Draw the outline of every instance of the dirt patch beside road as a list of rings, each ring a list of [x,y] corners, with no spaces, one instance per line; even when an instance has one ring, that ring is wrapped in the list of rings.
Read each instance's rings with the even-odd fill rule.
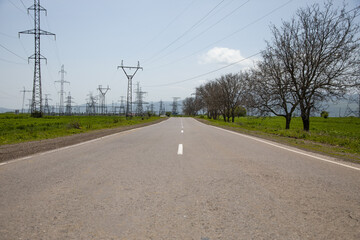
[[[32,141],[23,143],[15,144],[4,145],[0,146],[0,162],[4,162],[10,160],[35,154],[59,148],[76,144],[98,138],[108,135],[129,130],[150,125],[158,123],[167,119],[168,118],[162,118],[155,121],[133,125],[120,127],[116,128],[97,130],[85,133],[76,134],[68,136],[51,139],[42,140],[38,141]]]

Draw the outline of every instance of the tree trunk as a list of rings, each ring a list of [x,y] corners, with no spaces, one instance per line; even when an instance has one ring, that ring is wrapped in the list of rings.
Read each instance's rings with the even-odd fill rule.
[[[285,116],[286,120],[286,125],[285,129],[290,129],[291,115],[292,114],[288,114]]]
[[[310,127],[310,121],[309,116],[302,116],[303,126],[303,130],[308,132]]]

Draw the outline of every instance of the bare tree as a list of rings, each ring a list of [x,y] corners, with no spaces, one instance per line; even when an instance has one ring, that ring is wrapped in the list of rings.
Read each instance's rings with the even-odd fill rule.
[[[191,97],[189,97],[184,99],[182,105],[182,109],[184,114],[190,116],[195,116],[197,111],[196,101],[195,98]]]
[[[208,117],[214,119],[219,119],[218,118],[220,114],[220,104],[219,99],[220,95],[219,86],[217,82],[211,81],[201,86],[196,89],[198,100],[201,104],[206,110]]]
[[[219,86],[220,96],[219,100],[221,104],[221,110],[226,121],[230,122],[230,116],[234,123],[235,116],[235,112],[236,108],[240,106],[246,91],[245,90],[245,77],[243,71],[238,74],[229,74],[221,76],[217,81]]]
[[[257,64],[257,68],[252,70],[251,79],[251,91],[253,100],[252,105],[261,115],[265,115],[269,113],[286,118],[285,128],[289,130],[292,115],[298,105],[298,101],[294,91],[293,90],[290,75],[285,72],[282,62],[278,60],[274,54],[274,50],[268,43],[267,49],[261,53],[263,60]]]
[[[299,106],[303,123],[303,129],[309,132],[310,126],[310,115],[311,111],[315,110],[318,103],[335,98],[343,97],[349,87],[355,85],[358,80],[357,75],[359,67],[359,39],[357,35],[359,32],[359,26],[355,21],[358,10],[346,12],[345,5],[340,9],[334,8],[332,2],[330,1],[325,3],[323,9],[317,4],[304,8],[299,9],[295,17],[289,22],[284,22],[279,30],[276,26],[272,26],[273,40],[271,46],[274,50],[274,56],[280,63],[284,73],[289,76],[292,84],[291,88],[295,93]]]

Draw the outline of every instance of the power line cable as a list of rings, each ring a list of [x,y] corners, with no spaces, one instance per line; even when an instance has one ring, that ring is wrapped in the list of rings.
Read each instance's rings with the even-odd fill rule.
[[[18,38],[17,37],[6,34],[7,33],[0,32],[0,35],[7,36],[5,37],[16,39],[14,38]]]
[[[210,14],[226,0],[222,0],[206,14],[199,20],[183,33],[169,44],[159,51],[153,55],[153,56],[143,62],[147,62],[155,58],[156,57],[171,46],[178,41],[195,28],[203,22],[209,15]]]
[[[11,61],[1,58],[0,59],[1,61],[13,64],[24,65],[26,65],[26,63],[23,63]]]
[[[234,9],[229,13],[207,28],[195,36],[178,47],[173,50],[174,51],[169,52],[166,54],[152,61],[153,62],[155,62],[160,60],[176,51],[181,48],[193,41],[211,29],[224,20],[229,17],[237,11],[246,4],[252,0],[247,0],[247,1],[241,4],[241,5]]]
[[[28,13],[14,3],[10,0],[7,1],[9,2],[17,9],[25,14],[26,14]]]
[[[60,67],[62,64],[62,63],[59,52],[58,47],[57,41],[55,39],[54,44],[55,42],[55,54],[56,54],[59,65]],[[51,29],[48,19],[48,18],[49,17],[45,16],[47,26],[50,32],[52,32]]]
[[[201,74],[182,80],[170,83],[157,85],[144,86],[147,87],[160,87],[173,85],[184,82],[193,80],[210,74],[229,67],[244,61],[249,59],[260,54],[261,54],[262,51],[260,51],[248,57],[227,65],[211,71]],[[248,27],[251,24],[255,23],[277,10],[294,0],[291,0],[289,1],[277,8],[273,10],[267,14],[262,17],[261,17],[249,24],[244,27]],[[345,13],[349,13],[360,8],[360,5],[352,9]],[[341,17],[340,15],[338,18]]]
[[[12,51],[6,47],[1,44],[0,45],[0,46],[9,52],[18,57],[25,61],[26,61],[28,60],[24,58]]]
[[[27,8],[23,1],[21,0],[20,1],[25,9],[27,10]]]
[[[147,43],[143,48],[145,48],[147,47],[153,42],[167,30],[170,26],[186,12],[190,7],[190,6],[194,4],[197,0],[194,0],[184,8],[183,11],[182,11],[174,18],[173,19],[173,20],[168,23],[166,27],[162,30]]]
[[[244,61],[249,59],[260,54],[262,52],[260,51],[250,56],[237,61],[227,65],[211,71],[201,74],[182,80],[165,84],[156,85],[144,86],[145,87],[160,87],[174,85],[176,84],[185,82],[193,80],[210,74],[218,71],[229,67],[237,64]]]
[[[232,33],[200,49],[188,55],[181,58],[165,64],[161,66],[160,66],[156,68],[161,68],[178,62],[186,59],[197,54],[210,47],[229,38],[242,31],[254,24],[265,18],[278,10],[284,7],[294,0],[289,0],[283,4],[267,13],[239,29]]]

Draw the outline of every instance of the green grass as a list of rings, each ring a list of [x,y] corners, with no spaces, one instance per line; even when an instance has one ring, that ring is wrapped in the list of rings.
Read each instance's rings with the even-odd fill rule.
[[[145,118],[135,117],[131,119],[126,119],[125,117],[113,116],[46,116],[42,118],[31,118],[30,115],[22,114],[17,115],[13,114],[0,114],[0,145],[18,143],[28,141],[46,139],[69,135],[86,132],[99,129],[112,128],[149,122],[158,119],[158,117]]]
[[[286,130],[285,127],[285,119],[281,117],[267,117],[263,118],[247,117],[243,117],[241,118],[236,118],[234,123],[226,123],[222,120],[208,120],[214,125],[228,127],[232,128],[236,130],[256,135],[269,136],[287,143],[311,150],[318,151],[334,156],[352,160],[356,162],[360,162],[360,119],[355,117],[341,118],[328,118],[312,117],[310,121],[310,132],[303,131],[302,121],[301,118],[293,118],[291,122],[290,129]]]

